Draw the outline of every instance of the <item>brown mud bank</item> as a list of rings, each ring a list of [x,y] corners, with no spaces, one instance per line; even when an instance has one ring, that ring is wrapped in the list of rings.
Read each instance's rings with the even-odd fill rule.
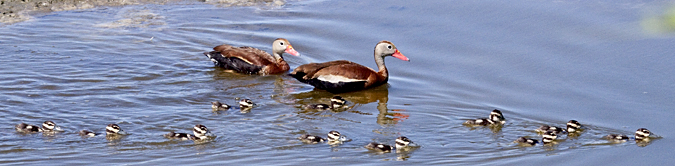
[[[193,1],[199,3],[204,3],[211,4],[223,7],[236,6],[252,6],[256,5],[271,6],[280,6],[285,4],[285,0],[0,0],[0,24],[9,24],[28,20],[37,13],[46,13],[58,11],[76,10],[87,9],[103,6],[119,6],[130,5],[153,4],[163,4],[177,2],[188,2]]]

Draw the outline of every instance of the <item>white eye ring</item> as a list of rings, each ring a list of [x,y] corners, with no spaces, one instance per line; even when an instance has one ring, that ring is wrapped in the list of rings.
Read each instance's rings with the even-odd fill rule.
[[[392,49],[392,46],[390,45],[387,46],[388,49]]]
[[[279,44],[283,46],[285,44],[283,42],[279,42],[281,43]]]

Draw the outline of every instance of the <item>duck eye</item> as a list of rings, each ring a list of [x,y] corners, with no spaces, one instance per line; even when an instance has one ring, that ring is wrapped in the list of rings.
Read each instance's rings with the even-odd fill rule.
[[[285,44],[283,42],[279,42],[281,43],[279,44],[283,46]]]
[[[387,46],[388,49],[392,49],[392,46],[390,45]]]

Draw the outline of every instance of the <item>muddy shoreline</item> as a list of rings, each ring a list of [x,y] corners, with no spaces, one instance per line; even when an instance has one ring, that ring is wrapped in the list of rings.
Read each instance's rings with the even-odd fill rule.
[[[94,8],[104,6],[121,6],[130,5],[153,4],[160,4],[180,2],[191,2],[211,4],[224,7],[237,6],[251,6],[255,5],[272,6],[280,6],[286,3],[284,0],[0,0],[0,24],[10,24],[25,21],[31,19],[32,16],[38,13],[46,13],[58,11],[78,10]]]

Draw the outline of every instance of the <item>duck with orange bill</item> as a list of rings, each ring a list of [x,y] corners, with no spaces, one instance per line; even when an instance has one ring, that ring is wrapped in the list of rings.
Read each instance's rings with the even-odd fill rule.
[[[313,63],[302,65],[293,70],[290,75],[301,82],[309,84],[318,89],[322,89],[334,93],[339,93],[362,90],[381,85],[387,83],[389,77],[389,73],[385,65],[384,57],[391,56],[406,61],[410,60],[400,52],[393,43],[386,41],[381,41],[375,46],[374,53],[374,58],[378,68],[378,72],[370,68],[350,61],[342,60],[333,61],[321,63]]]
[[[288,40],[281,38],[279,38],[273,41],[272,55],[266,52],[256,48],[246,46],[236,47],[226,44],[220,45],[213,48],[214,51],[204,53],[214,64],[226,70],[240,73],[264,75],[275,74],[280,74],[288,71],[290,67],[281,54],[286,53],[296,56],[301,56],[292,46]]]

